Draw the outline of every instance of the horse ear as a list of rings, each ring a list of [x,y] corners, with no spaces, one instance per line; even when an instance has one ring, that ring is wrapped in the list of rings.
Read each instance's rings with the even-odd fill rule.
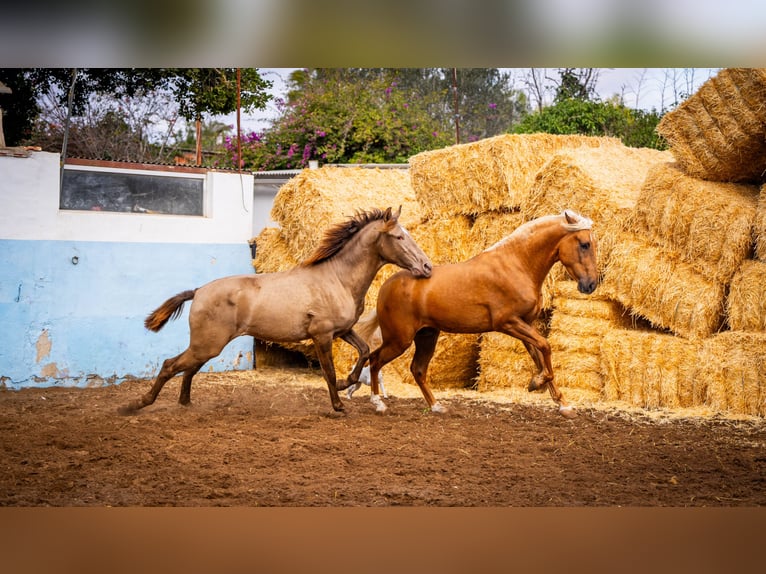
[[[398,210],[394,216],[394,219],[398,220],[399,217],[401,213],[402,206],[401,203],[398,209]]]
[[[578,222],[578,219],[576,215],[572,211],[567,209],[568,210],[565,210],[563,214],[565,217],[568,224],[574,224]]]
[[[391,218],[392,214],[392,209],[393,208],[389,207],[385,210],[383,219],[388,222]]]

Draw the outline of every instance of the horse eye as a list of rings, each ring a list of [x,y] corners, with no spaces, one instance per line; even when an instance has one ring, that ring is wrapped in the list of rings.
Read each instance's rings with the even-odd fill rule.
[[[582,250],[588,250],[590,247],[590,242],[586,242],[581,244],[580,246]]]

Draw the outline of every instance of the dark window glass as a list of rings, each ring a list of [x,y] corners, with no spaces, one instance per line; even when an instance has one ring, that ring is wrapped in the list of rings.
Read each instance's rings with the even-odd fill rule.
[[[195,178],[70,169],[65,169],[60,199],[60,209],[142,213],[155,213],[200,216],[204,215],[203,202],[204,178]]]

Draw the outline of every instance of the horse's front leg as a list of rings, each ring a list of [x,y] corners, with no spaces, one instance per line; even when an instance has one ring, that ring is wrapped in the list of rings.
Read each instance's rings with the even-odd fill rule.
[[[340,391],[358,383],[360,375],[369,357],[369,347],[365,341],[352,329],[347,333],[341,336],[342,339],[354,347],[359,353],[358,359],[353,369],[345,381],[336,381],[336,389]]]
[[[329,391],[332,406],[335,411],[344,412],[344,407],[339,397],[336,385],[336,376],[332,354],[332,336],[327,335],[319,337],[312,337],[322,371]]]
[[[504,332],[521,340],[525,345],[536,364],[541,363],[541,370],[532,380],[529,385],[529,390],[531,391],[547,387],[553,400],[559,405],[559,413],[568,418],[574,418],[576,414],[572,407],[565,400],[562,394],[555,385],[551,359],[550,345],[534,326],[524,322],[520,317],[516,320],[508,323],[505,327]]]

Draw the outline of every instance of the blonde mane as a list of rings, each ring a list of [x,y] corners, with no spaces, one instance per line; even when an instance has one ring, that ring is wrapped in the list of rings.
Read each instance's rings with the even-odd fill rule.
[[[571,210],[567,209],[558,215],[552,215],[542,216],[524,223],[518,227],[512,232],[492,245],[485,249],[485,251],[490,251],[503,245],[516,238],[520,238],[533,233],[536,228],[553,220],[563,219],[561,223],[565,230],[571,232],[592,229],[593,221],[586,217],[582,216]],[[573,223],[568,223],[566,217],[567,213],[570,218],[576,221]]]

